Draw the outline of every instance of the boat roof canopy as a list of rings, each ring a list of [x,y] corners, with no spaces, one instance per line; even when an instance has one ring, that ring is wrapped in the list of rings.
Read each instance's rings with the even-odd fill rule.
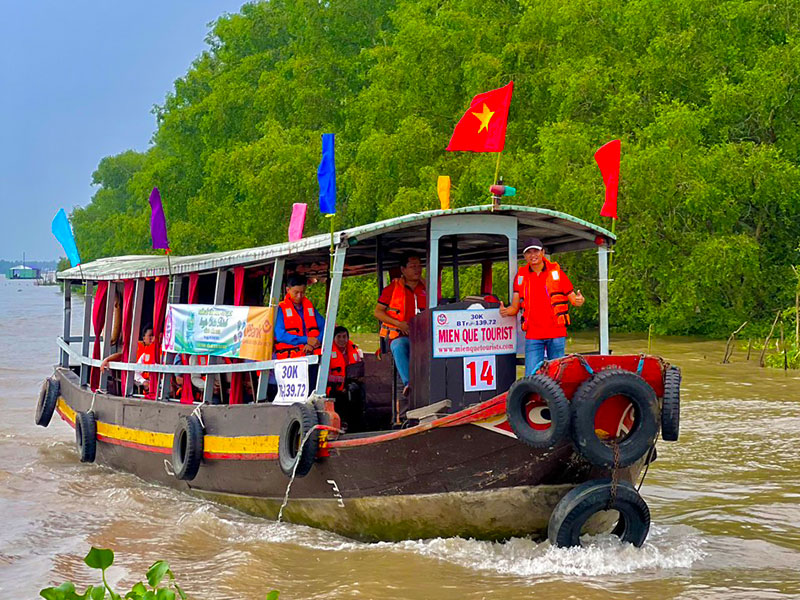
[[[547,209],[510,205],[482,205],[448,210],[434,210],[411,214],[353,228],[334,233],[334,244],[348,243],[345,276],[373,273],[377,270],[377,256],[381,256],[383,269],[397,266],[401,254],[412,250],[425,257],[430,223],[434,219],[460,215],[484,214],[489,219],[497,215],[517,217],[517,245],[520,253],[529,237],[541,238],[548,254],[554,254],[596,248],[599,242],[610,246],[617,240],[610,231],[567,214]],[[186,256],[170,256],[172,275],[212,272],[218,269],[238,266],[255,267],[284,257],[290,266],[304,265],[307,271],[325,272],[328,266],[331,238],[329,233],[302,239],[298,241],[246,249]],[[62,280],[118,280],[169,275],[167,260],[164,255],[138,255],[104,258],[60,272],[57,277]],[[506,245],[498,244],[498,236],[466,234],[458,236],[457,243],[459,265],[476,264],[488,259],[507,261]],[[442,252],[439,259],[442,265],[452,264],[452,252]]]

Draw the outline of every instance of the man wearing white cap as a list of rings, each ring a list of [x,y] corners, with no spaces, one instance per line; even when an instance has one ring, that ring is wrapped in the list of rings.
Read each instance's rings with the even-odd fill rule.
[[[559,264],[545,259],[543,243],[537,238],[531,238],[526,244],[523,253],[526,264],[519,269],[515,278],[511,305],[506,307],[501,303],[500,313],[504,316],[514,316],[522,309],[522,328],[526,335],[525,356],[525,375],[532,375],[539,364],[546,358],[550,360],[564,356],[566,341],[566,328],[570,323],[568,311],[570,304],[577,307],[584,305],[585,299],[579,290],[575,291],[567,275],[560,269]]]

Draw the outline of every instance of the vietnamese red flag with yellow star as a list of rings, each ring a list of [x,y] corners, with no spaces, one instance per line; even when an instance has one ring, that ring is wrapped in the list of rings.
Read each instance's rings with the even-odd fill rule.
[[[456,126],[446,151],[500,152],[504,149],[508,114],[513,88],[513,80],[507,86],[476,95],[472,100],[469,108]]]

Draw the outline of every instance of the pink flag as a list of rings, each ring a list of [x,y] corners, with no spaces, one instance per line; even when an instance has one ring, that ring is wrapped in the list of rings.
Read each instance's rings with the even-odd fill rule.
[[[307,211],[307,203],[294,203],[288,231],[288,237],[290,242],[298,241],[302,238],[304,225]]]
[[[599,215],[617,219],[617,201],[619,181],[621,150],[621,144],[620,140],[612,140],[597,150],[594,156],[601,172],[605,187],[605,201]]]

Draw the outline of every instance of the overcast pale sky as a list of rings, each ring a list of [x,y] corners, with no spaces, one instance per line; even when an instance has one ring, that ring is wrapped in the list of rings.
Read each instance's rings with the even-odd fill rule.
[[[100,0],[0,0],[0,179],[0,259],[20,260],[24,251],[28,259],[50,260],[65,255],[50,232],[50,222],[60,207],[69,213],[74,206],[87,205],[96,188],[91,186],[91,175],[101,158],[130,149],[146,150],[155,129],[154,104],[161,104],[177,78],[185,74],[193,60],[206,48],[205,39],[211,23],[224,13],[236,13],[245,0],[138,0],[131,2]]]

